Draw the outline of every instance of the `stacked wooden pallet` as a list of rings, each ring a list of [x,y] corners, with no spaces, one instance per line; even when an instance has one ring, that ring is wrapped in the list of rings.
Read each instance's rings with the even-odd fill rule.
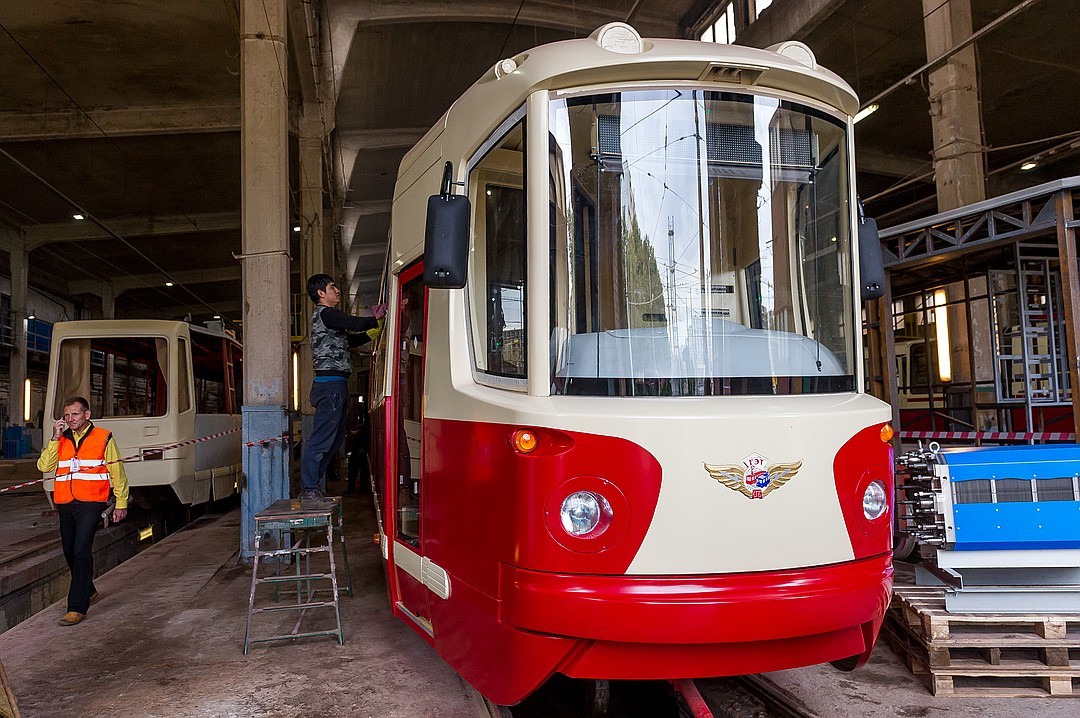
[[[899,585],[895,590],[891,609],[882,634],[913,673],[927,684],[934,695],[1019,697],[1028,696],[1080,696],[1080,614],[1065,615],[970,614],[950,613],[945,610],[944,588]]]

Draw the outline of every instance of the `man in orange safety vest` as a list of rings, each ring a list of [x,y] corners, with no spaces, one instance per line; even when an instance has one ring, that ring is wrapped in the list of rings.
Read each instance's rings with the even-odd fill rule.
[[[90,604],[97,600],[98,594],[94,586],[93,543],[98,520],[108,503],[110,488],[117,499],[111,520],[120,521],[127,515],[128,484],[117,446],[110,432],[91,423],[89,403],[85,398],[76,396],[64,401],[63,417],[54,423],[52,439],[44,449],[37,463],[37,468],[43,472],[55,471],[53,500],[58,509],[63,550],[71,575],[66,614],[58,623],[64,626],[74,625],[85,619]]]

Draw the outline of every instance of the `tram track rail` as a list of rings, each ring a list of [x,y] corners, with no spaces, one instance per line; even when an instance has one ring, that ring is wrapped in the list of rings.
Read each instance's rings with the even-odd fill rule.
[[[732,682],[761,703],[767,712],[768,718],[820,718],[817,714],[795,697],[764,675],[757,674],[734,677]]]

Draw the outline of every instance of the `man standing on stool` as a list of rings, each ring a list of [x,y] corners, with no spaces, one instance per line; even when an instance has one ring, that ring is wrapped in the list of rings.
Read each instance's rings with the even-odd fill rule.
[[[306,508],[324,508],[331,505],[319,490],[319,482],[343,443],[349,397],[348,379],[353,370],[348,348],[360,345],[378,336],[386,309],[385,304],[372,307],[373,317],[353,317],[337,309],[341,294],[331,276],[317,273],[307,280],[307,293],[316,306],[312,316],[310,338],[314,369],[314,376],[310,397],[315,414],[311,436],[304,439],[301,467],[301,505]]]
[[[98,594],[94,586],[93,545],[95,531],[102,512],[106,509],[111,487],[116,499],[112,520],[121,522],[127,515],[128,484],[117,446],[110,432],[94,425],[90,420],[89,401],[77,395],[64,401],[63,417],[54,423],[52,439],[44,449],[37,463],[37,468],[44,473],[55,470],[53,500],[58,510],[63,550],[71,575],[66,614],[58,623],[63,626],[74,625],[84,620],[90,604],[97,600]]]

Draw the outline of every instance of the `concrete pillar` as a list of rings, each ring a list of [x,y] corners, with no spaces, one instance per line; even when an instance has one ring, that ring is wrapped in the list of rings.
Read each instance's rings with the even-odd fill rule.
[[[241,0],[241,33],[242,247],[244,364],[243,451],[244,482],[242,496],[241,558],[250,559],[254,551],[254,515],[277,500],[289,496],[288,446],[280,438],[287,433],[290,366],[288,220],[288,180],[286,0]]]
[[[27,341],[26,324],[28,316],[28,272],[29,256],[23,236],[10,232],[10,243],[11,311],[13,334],[13,345],[10,356],[9,375],[9,423],[22,426],[24,422],[24,389],[27,372]]]
[[[108,320],[115,319],[115,314],[116,292],[114,287],[111,282],[102,282],[100,292],[102,308],[102,318]]]
[[[930,113],[933,127],[935,177],[939,213],[986,199],[984,157],[982,151],[983,134],[974,45],[969,45],[929,72]],[[972,35],[971,0],[923,0],[927,60],[934,60]]]
[[[305,112],[300,124],[299,155],[301,230],[300,248],[301,264],[301,293],[306,293],[306,278],[317,273],[328,273],[332,274],[332,258],[327,262],[327,244],[324,240],[323,216],[323,141],[322,124],[317,107],[305,106]],[[315,306],[304,297],[299,304],[305,309],[300,326],[304,338],[299,347],[299,403],[302,416],[302,433],[307,436],[311,429],[314,410],[309,401],[309,390],[313,376],[308,317]]]

